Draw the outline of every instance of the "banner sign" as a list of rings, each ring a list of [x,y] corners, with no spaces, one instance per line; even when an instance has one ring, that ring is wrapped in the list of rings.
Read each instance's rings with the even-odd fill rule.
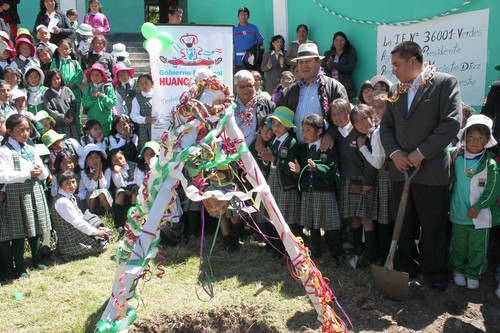
[[[172,109],[179,101],[179,96],[192,84],[191,80],[196,70],[200,68],[207,67],[221,78],[228,86],[232,88],[233,64],[232,26],[175,25],[157,25],[158,36],[166,31],[172,38],[172,44],[167,50],[163,49],[158,53],[150,53],[150,63],[153,82],[153,116],[157,119],[152,128],[152,139],[158,141],[170,122]]]
[[[448,16],[429,21],[402,27],[382,25],[378,27],[377,48],[377,74],[383,75],[393,82],[397,82],[397,78],[392,74],[391,51],[398,44],[404,41],[413,41],[419,44],[423,51],[424,61],[436,66],[438,71],[448,73],[457,77],[460,82],[462,100],[468,105],[482,105],[485,95],[486,64],[487,52],[489,9],[485,9],[466,13]]]

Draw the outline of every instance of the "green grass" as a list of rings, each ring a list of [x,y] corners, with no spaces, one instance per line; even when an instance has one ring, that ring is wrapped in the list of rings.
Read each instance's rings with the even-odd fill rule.
[[[316,314],[301,284],[289,275],[284,259],[278,259],[261,249],[262,243],[247,241],[239,253],[226,253],[218,242],[215,247],[210,262],[216,280],[213,284],[214,298],[210,298],[200,287],[198,278],[199,258],[199,240],[192,240],[187,244],[166,248],[161,253],[167,260],[165,273],[161,279],[153,276],[150,282],[140,284],[141,301],[134,300],[129,303],[139,306],[137,323],[144,325],[159,318],[169,318],[174,321],[191,314],[207,315],[211,311],[237,310],[249,306],[257,309],[259,323],[278,332],[300,332],[319,329]],[[115,265],[112,259],[119,244],[115,241],[109,250],[98,257],[91,257],[64,264],[55,264],[46,271],[30,271],[30,278],[11,282],[0,287],[0,332],[92,332],[108,301],[115,271]],[[321,267],[324,276],[333,276],[333,268],[324,263]],[[23,300],[15,300],[14,292],[22,292]],[[159,272],[153,264],[152,270],[155,275]],[[208,261],[204,259],[204,267],[208,269]]]

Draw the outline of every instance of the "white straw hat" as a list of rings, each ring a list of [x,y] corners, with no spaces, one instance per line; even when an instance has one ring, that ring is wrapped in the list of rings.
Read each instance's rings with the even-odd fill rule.
[[[486,126],[489,130],[490,131],[490,135],[489,140],[485,147],[485,148],[489,148],[493,147],[497,145],[497,141],[495,139],[492,134],[493,123],[492,119],[484,115],[480,114],[476,114],[469,117],[467,120],[466,126],[460,130],[457,136],[460,141],[461,141],[465,140],[464,135],[469,127],[473,125],[477,125],[478,124]]]
[[[291,60],[295,62],[301,59],[314,58],[324,59],[324,56],[320,56],[319,53],[317,45],[314,43],[305,43],[299,45],[297,56],[297,57]]]

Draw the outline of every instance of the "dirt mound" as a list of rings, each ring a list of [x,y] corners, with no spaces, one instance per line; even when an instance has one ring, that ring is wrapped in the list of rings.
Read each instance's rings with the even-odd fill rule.
[[[180,317],[170,316],[162,316],[146,321],[139,321],[134,324],[134,332],[155,333],[153,332],[172,333],[190,333],[197,332],[210,333],[231,332],[260,333],[264,332],[269,333],[279,333],[276,329],[263,324],[260,318],[260,309],[255,306],[243,306],[238,308],[224,308],[214,309],[204,313],[193,313]]]

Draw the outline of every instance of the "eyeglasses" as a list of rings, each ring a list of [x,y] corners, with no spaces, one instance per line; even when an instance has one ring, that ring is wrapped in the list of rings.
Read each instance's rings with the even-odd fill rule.
[[[396,70],[402,66],[402,64],[409,62],[410,59],[405,59],[405,60],[398,62],[396,62],[391,65],[392,69],[395,69]]]
[[[254,85],[252,84],[245,84],[247,85],[241,84],[240,86],[240,84],[236,86],[240,89],[246,89],[244,88],[250,89],[254,88]]]

